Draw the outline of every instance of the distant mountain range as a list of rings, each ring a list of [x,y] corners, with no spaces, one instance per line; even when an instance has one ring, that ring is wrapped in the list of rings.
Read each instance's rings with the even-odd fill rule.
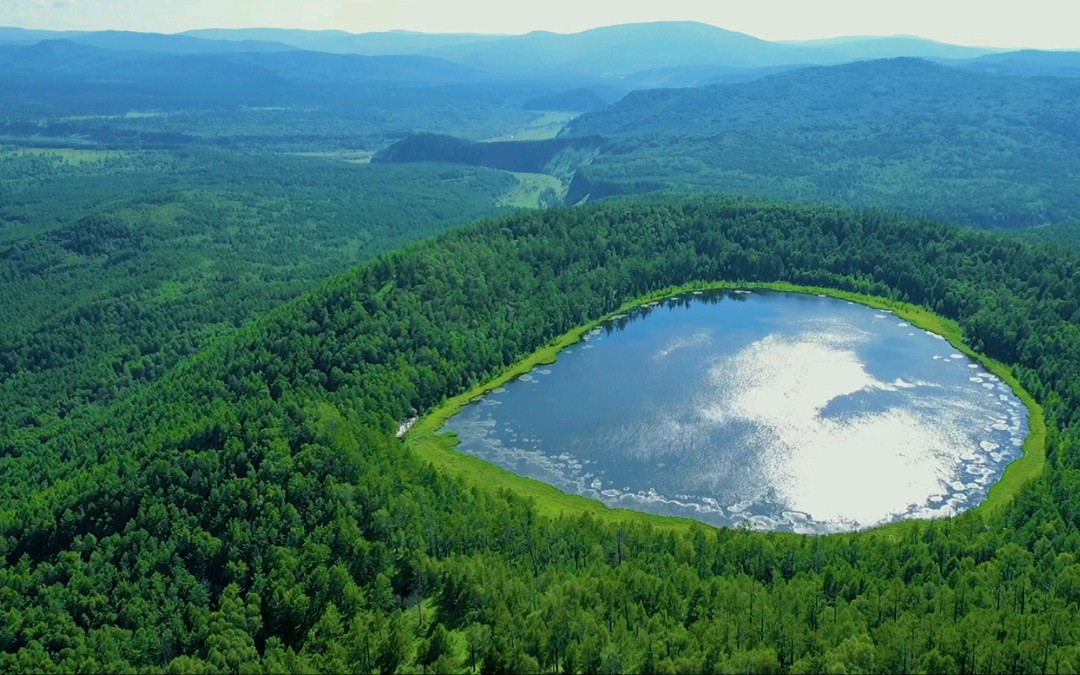
[[[603,110],[586,114],[570,123],[566,135],[669,133],[720,133],[736,129],[789,127],[795,125],[811,130],[833,125],[854,126],[864,123],[873,124],[921,115],[932,115],[974,125],[1006,110],[1026,121],[1036,120],[1054,110],[1064,112],[1078,101],[1080,82],[994,76],[936,64],[920,59],[902,58],[851,63],[832,67],[814,67],[781,73],[739,85],[635,91]]]
[[[988,55],[974,60],[957,62],[952,64],[962,68],[982,72],[998,74],[1030,76],[1080,77],[1080,51],[1065,51],[1061,52],[1051,51],[1023,50],[1019,51]]]
[[[856,37],[793,43],[771,42],[701,23],[663,22],[605,27],[573,34],[538,32],[515,36],[419,33],[404,31],[359,34],[281,29],[208,29],[173,35],[122,31],[80,32],[0,28],[0,87],[5,87],[8,104],[58,113],[80,104],[90,104],[90,112],[114,114],[132,109],[163,109],[235,106],[351,105],[350,101],[379,101],[384,110],[433,105],[452,95],[528,110],[595,111],[635,90],[692,87],[745,82],[804,67],[897,56],[928,58],[958,68],[988,73],[1080,77],[1080,52],[1002,51],[945,44],[915,37]],[[416,87],[442,87],[422,92]]]
[[[249,29],[204,29],[189,31],[182,35],[199,38],[224,41],[262,41],[279,43],[302,49],[346,54],[383,55],[421,54],[430,50],[465,44],[475,44],[502,40],[509,36],[470,34],[433,34],[399,30],[383,32],[355,34],[336,30],[309,30],[270,28],[253,28]]]
[[[205,144],[311,151],[326,148],[378,152],[376,162],[435,161],[553,174],[568,183],[570,201],[671,187],[708,189],[794,200],[884,208],[987,227],[1019,227],[1076,219],[1080,203],[1080,52],[1001,51],[944,44],[913,37],[845,38],[799,43],[772,42],[698,23],[672,22],[615,26],[566,35],[540,32],[520,36],[434,35],[399,31],[367,34],[273,29],[208,30],[172,35],[115,31],[80,33],[0,29],[0,137],[37,143],[74,142],[118,147]],[[557,140],[482,143],[486,138],[542,138],[558,131],[567,114],[584,113],[562,128]],[[560,113],[542,132],[520,136],[516,133],[548,111]]]
[[[86,31],[57,31],[28,29],[13,27],[0,27],[0,44],[30,44],[44,40],[53,40],[70,38],[86,34]]]
[[[845,61],[891,58],[906,56],[935,60],[942,59],[969,59],[992,53],[1000,53],[1008,50],[995,48],[960,46],[927,39],[916,36],[902,35],[898,36],[856,36],[780,43],[823,50]]]
[[[433,34],[402,31],[354,34],[341,31],[315,31],[269,28],[196,30],[174,35],[117,31],[93,32],[57,32],[0,27],[0,44],[28,44],[47,39],[63,39],[84,45],[116,50],[178,54],[199,54],[301,50],[370,56],[426,56],[505,76],[571,80],[591,79],[624,80],[629,87],[690,86],[721,82],[743,81],[783,69],[812,65],[833,65],[850,61],[908,56],[941,61],[969,61],[983,57],[995,57],[976,69],[996,69],[1017,74],[1073,75],[1075,52],[1026,52],[1019,67],[1005,50],[947,44],[912,36],[854,37],[798,42],[773,42],[697,22],[658,22],[610,26],[566,35],[540,31],[519,35]]]
[[[0,45],[0,140],[50,145],[67,143],[129,148],[205,144],[313,151],[334,148],[376,150],[413,131],[452,132],[486,138],[512,132],[537,114],[522,109],[525,102],[579,86],[576,82],[520,82],[441,59],[422,55],[374,56],[306,51],[287,46],[271,49],[261,42],[257,51],[224,48],[251,46],[253,42],[233,43],[177,36],[139,36],[112,33]],[[204,42],[215,46],[212,51],[190,53],[184,50],[201,49]],[[619,91],[604,98],[613,101],[625,92]]]
[[[374,56],[333,54],[285,48],[281,50],[231,51],[219,48],[230,43],[177,36],[156,36],[134,39],[108,34],[96,34],[71,39],[42,41],[31,44],[0,44],[0,85],[8,89],[9,103],[18,100],[39,101],[72,106],[104,96],[118,111],[139,107],[210,106],[225,104],[254,105],[290,105],[352,99],[366,92],[356,85],[373,84],[400,86],[465,84],[491,80],[493,76],[466,66],[426,56]],[[169,51],[107,48],[98,45],[115,45],[118,38],[124,44],[168,43]],[[185,52],[205,42],[216,46],[212,52]]]
[[[383,33],[352,34],[335,31],[303,31],[276,29],[207,30],[189,31],[190,36],[220,40],[270,41],[321,51],[372,54],[425,54],[495,72],[546,74],[557,72],[606,77],[624,77],[645,71],[716,66],[744,71],[778,66],[835,64],[853,60],[909,56],[940,59],[974,58],[1002,50],[951,45],[911,36],[838,38],[829,40],[786,43],[766,41],[744,34],[697,22],[658,22],[605,27],[571,34],[561,34],[539,31],[521,35],[506,36],[449,34],[445,35],[395,31]]]
[[[66,40],[77,44],[119,51],[135,51],[180,54],[290,51],[298,47],[279,42],[251,39],[227,40],[209,39],[179,34],[165,34],[122,31],[106,31],[92,32],[28,30],[16,28],[0,28],[0,44],[31,44],[45,40]]]

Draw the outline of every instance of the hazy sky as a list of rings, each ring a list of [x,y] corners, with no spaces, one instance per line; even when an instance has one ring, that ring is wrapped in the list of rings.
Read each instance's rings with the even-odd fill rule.
[[[878,35],[911,34],[958,44],[1064,49],[1080,49],[1076,0],[765,0],[654,0],[648,3],[629,0],[339,0],[0,0],[0,25],[60,29],[122,29],[173,33],[193,28],[270,26],[362,32],[401,29],[435,32],[523,33],[532,30],[574,32],[604,25],[663,20],[695,20],[773,40],[819,38],[846,35]]]

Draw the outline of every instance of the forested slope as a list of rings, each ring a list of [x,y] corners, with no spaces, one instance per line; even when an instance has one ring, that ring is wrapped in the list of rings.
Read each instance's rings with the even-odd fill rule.
[[[1059,245],[1076,250],[1080,250],[1080,222],[1072,222],[1020,231],[1014,234],[1017,238],[1033,242],[1037,241],[1055,245]]]
[[[567,199],[594,198],[666,187],[701,188],[779,199],[882,209],[986,228],[1014,228],[1068,221],[1080,216],[1077,158],[1080,154],[1080,80],[1070,78],[1020,77],[969,72],[915,59],[892,59],[792,71],[741,84],[634,92],[612,106],[583,115],[570,123],[563,135],[599,135],[610,140],[602,155],[578,173]]]
[[[1080,432],[1080,257],[942,225],[822,208],[683,197],[526,214],[471,227],[389,254],[248,326],[101,415],[0,448],[0,670],[165,668],[169,672],[437,671],[696,672],[1065,672],[1080,669],[1080,505],[1076,450]],[[689,526],[686,531],[604,525],[587,516],[542,517],[523,499],[466,485],[423,463],[389,434],[398,421],[474,384],[574,326],[647,292],[696,279],[788,280],[909,299],[960,321],[972,345],[1010,363],[1048,411],[1048,468],[1004,514],[988,519],[976,511],[956,519],[876,533],[816,539]]]
[[[374,256],[473,220],[505,211],[497,202],[518,183],[512,175],[482,169],[426,166],[372,167],[325,159],[206,151],[129,153],[77,151],[31,154],[16,150],[0,153],[0,425],[0,444],[21,428],[42,433],[70,414],[94,414],[132,389],[154,381],[212,339]]]
[[[0,45],[0,87],[6,95],[0,106],[0,140],[22,143],[147,149],[198,146],[305,152],[345,149],[376,150],[419,129],[481,139],[512,133],[538,116],[520,109],[525,101],[566,88],[566,83],[499,78],[455,64],[423,56],[360,56],[303,51],[257,52],[156,53],[123,48],[123,41],[110,50],[65,40],[48,40],[29,45]],[[194,41],[229,46],[230,42]]]

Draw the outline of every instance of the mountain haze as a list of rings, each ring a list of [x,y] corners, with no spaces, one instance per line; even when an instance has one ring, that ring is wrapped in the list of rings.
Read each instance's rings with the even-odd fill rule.
[[[988,55],[977,59],[955,64],[959,67],[974,71],[1007,75],[1060,77],[1080,77],[1080,51],[1056,51],[1022,50],[1011,52]]]
[[[30,44],[45,40],[65,39],[85,34],[89,31],[61,31],[28,29],[15,27],[0,27],[0,44]]]
[[[266,41],[282,43],[303,49],[336,53],[375,55],[390,55],[421,54],[429,50],[467,43],[482,43],[501,39],[505,36],[476,34],[435,34],[400,30],[366,33],[352,33],[335,30],[304,30],[273,28],[252,28],[248,29],[203,29],[188,31],[181,35],[220,41]]]
[[[973,47],[949,44],[916,36],[899,35],[897,36],[854,36],[814,40],[782,42],[782,44],[820,49],[825,49],[834,54],[842,56],[846,60],[862,60],[891,58],[904,56],[938,60],[943,59],[964,59],[977,58],[987,54],[1006,51],[998,48]]]
[[[804,41],[772,42],[707,24],[687,21],[614,25],[568,34],[539,31],[518,35],[424,33],[400,30],[354,34],[337,30],[307,30],[276,28],[200,29],[173,35],[119,31],[86,32],[30,30],[0,27],[0,43],[27,44],[44,39],[66,39],[110,49],[179,54],[282,51],[292,49],[373,56],[427,55],[514,78],[625,78],[632,87],[697,86],[710,83],[744,81],[772,72],[807,65],[828,65],[854,61],[906,56],[961,63],[1005,52],[1000,49],[953,45],[913,36],[857,36]],[[1056,74],[1043,65],[1037,74]]]
[[[662,22],[613,26],[571,34],[540,32],[471,44],[466,43],[430,50],[433,55],[485,69],[502,72],[548,72],[562,70],[601,76],[624,76],[639,71],[657,68],[714,64],[745,68],[797,63],[833,62],[841,59],[826,50],[789,46],[769,42],[741,33],[726,30],[705,24],[689,22]]]
[[[416,129],[488,136],[511,132],[536,114],[520,109],[524,101],[557,91],[557,86],[517,84],[459,64],[427,56],[370,56],[297,50],[265,52],[225,51],[187,54],[105,49],[67,40],[50,40],[27,45],[0,45],[0,86],[5,92],[6,119],[0,120],[0,135],[50,142],[98,143],[113,146],[207,143],[263,143],[260,138],[286,139],[310,151],[322,136],[332,135],[353,148],[381,147]]]
[[[228,41],[203,39],[189,36],[123,31],[103,31],[75,35],[65,38],[79,44],[121,51],[133,51],[178,54],[198,54],[244,52],[266,52],[289,51],[296,49],[284,43],[259,40]]]

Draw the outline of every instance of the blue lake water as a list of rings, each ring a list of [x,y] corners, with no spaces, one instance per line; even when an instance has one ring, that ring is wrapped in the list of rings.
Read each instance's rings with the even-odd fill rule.
[[[459,449],[525,476],[619,507],[693,518],[718,526],[819,533],[860,529],[898,520],[953,515],[979,503],[1010,461],[1019,457],[1027,431],[1027,410],[1008,386],[937,335],[915,328],[889,312],[823,296],[762,291],[693,293],[617,316],[559,354],[559,358],[468,404],[443,429],[459,434]]]

